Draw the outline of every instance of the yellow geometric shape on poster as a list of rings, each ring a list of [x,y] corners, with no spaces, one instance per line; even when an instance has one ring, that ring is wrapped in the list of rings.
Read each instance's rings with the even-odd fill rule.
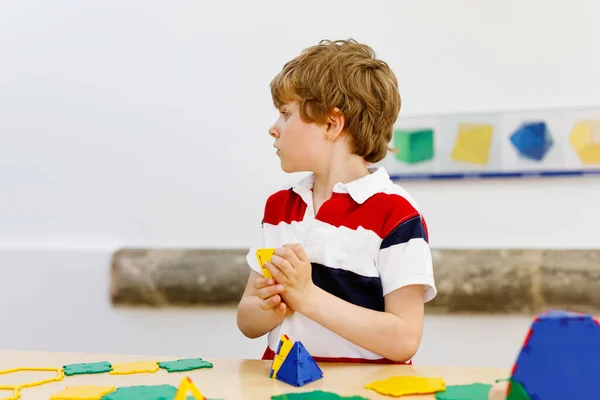
[[[270,278],[274,276],[271,273],[268,269],[264,267],[264,263],[266,262],[270,262],[275,250],[274,248],[265,248],[261,249],[256,250],[256,256],[262,271],[265,278]]]
[[[0,386],[0,391],[0,395],[4,395],[1,392],[6,391],[11,391],[12,393],[11,397],[0,397],[0,399],[5,400],[19,400],[20,396],[20,392],[18,387],[14,386]]]
[[[600,120],[587,120],[576,123],[569,136],[569,141],[583,164],[600,164]]]
[[[54,394],[50,397],[50,400],[99,400],[105,395],[113,392],[117,389],[113,386],[70,386],[72,387],[67,387],[61,391]]]
[[[473,163],[471,164],[485,165],[488,163],[494,129],[492,125],[486,124],[475,124],[463,123],[458,125],[458,130],[451,157],[455,161]]]
[[[293,346],[293,342],[289,338],[287,335],[283,334],[280,339],[279,348],[278,346],[278,351],[275,356],[271,368],[271,377],[275,380],[278,371],[288,355]]]
[[[185,377],[182,381],[175,396],[173,400],[186,400],[188,391],[192,392],[194,399],[199,400],[205,400],[204,396],[194,384],[189,377]]]
[[[108,374],[119,375],[125,374],[148,373],[153,373],[159,371],[159,364],[155,361],[144,361],[142,362],[133,362],[117,364],[113,364],[112,369]]]
[[[372,390],[383,395],[399,397],[400,396],[433,394],[434,393],[445,390],[445,383],[443,379],[436,377],[432,378],[413,376],[393,376],[387,379],[372,382],[364,386],[365,389]]]

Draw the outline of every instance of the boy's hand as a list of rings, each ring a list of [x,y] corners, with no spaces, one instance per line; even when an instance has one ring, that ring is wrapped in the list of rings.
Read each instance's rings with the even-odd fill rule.
[[[287,244],[280,248],[276,248],[270,262],[265,263],[265,267],[273,274],[274,281],[283,286],[285,290],[280,295],[288,305],[295,310],[299,310],[304,305],[308,303],[312,292],[316,287],[312,280],[312,265],[300,244]]]
[[[284,292],[285,288],[281,285],[276,283],[273,278],[264,279],[260,278],[255,281],[254,285],[257,290],[257,296],[262,299],[261,305],[261,309],[266,310],[272,310],[281,316],[293,314],[293,310],[290,309],[285,302],[283,302],[280,294]]]

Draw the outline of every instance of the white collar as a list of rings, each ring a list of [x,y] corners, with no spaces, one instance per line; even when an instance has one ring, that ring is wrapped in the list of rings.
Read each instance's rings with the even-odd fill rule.
[[[336,183],[333,188],[333,192],[340,193],[348,193],[356,203],[361,204],[374,195],[381,191],[384,187],[390,183],[390,177],[384,167],[372,167],[368,169],[371,174],[345,184],[340,182]],[[314,174],[310,174],[294,185],[292,189],[302,197],[307,203],[312,204],[312,191],[314,180]],[[311,201],[307,201],[310,196]]]

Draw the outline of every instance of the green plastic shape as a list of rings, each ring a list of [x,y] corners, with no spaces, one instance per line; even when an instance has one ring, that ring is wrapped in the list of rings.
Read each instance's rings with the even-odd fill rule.
[[[316,391],[297,393],[289,393],[281,395],[272,396],[270,400],[368,400],[368,398],[357,396],[343,397],[338,394],[324,391],[316,390]]]
[[[409,164],[413,164],[430,160],[434,158],[434,133],[433,129],[420,129],[416,130],[395,130],[393,135],[394,141],[394,148],[398,150],[395,156],[397,160]]]
[[[493,385],[480,383],[473,383],[475,384],[463,385],[457,385],[447,386],[445,391],[436,392],[436,400],[488,400],[488,395]]]
[[[172,400],[175,396],[178,390],[175,386],[167,384],[161,385],[142,385],[122,387],[117,388],[114,392],[103,396],[100,400]],[[188,396],[186,400],[194,400],[193,396]]]
[[[106,361],[102,361],[100,362],[86,363],[82,363],[68,364],[63,366],[63,371],[66,376],[70,376],[80,374],[93,374],[109,372],[112,370],[112,366],[110,362]]]
[[[506,381],[510,382],[510,390],[509,390],[505,400],[531,400],[531,398],[527,392],[522,385],[518,382],[514,381],[511,376],[511,378],[497,379],[496,382],[501,382]]]
[[[212,368],[214,364],[201,358],[187,358],[173,361],[162,362],[158,362],[159,367],[168,371],[169,373],[174,372],[178,372],[187,371],[204,368]]]
[[[530,396],[521,384],[517,382],[513,381],[511,381],[510,388],[509,392],[506,398],[506,400],[531,400]]]

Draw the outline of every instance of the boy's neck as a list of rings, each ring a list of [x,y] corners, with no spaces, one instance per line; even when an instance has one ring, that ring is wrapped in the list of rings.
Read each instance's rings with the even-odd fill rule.
[[[320,205],[331,197],[334,185],[339,182],[344,183],[348,183],[366,176],[370,173],[366,164],[363,159],[357,156],[348,155],[342,160],[331,160],[330,165],[325,165],[322,171],[314,172],[313,192],[314,212],[318,212]]]

